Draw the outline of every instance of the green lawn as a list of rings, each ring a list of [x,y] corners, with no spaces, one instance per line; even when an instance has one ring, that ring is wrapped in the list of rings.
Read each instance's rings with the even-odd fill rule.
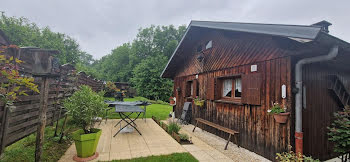
[[[167,103],[159,101],[160,102],[150,101],[145,98],[141,97],[136,97],[134,98],[127,98],[123,100],[126,101],[148,101],[152,103],[151,105],[147,106],[146,110],[146,118],[150,118],[153,116],[154,116],[162,120],[168,119],[167,118],[169,114],[172,110],[172,107]],[[119,119],[119,114],[115,113],[113,108],[108,113],[108,118],[113,119]],[[131,117],[135,117],[136,115],[137,114],[132,114]],[[106,99],[113,100],[115,99],[109,98]],[[141,118],[142,116],[144,114],[141,114]]]
[[[9,161],[13,162],[28,161],[34,161],[35,144],[36,138],[36,134],[34,133],[7,147],[6,147],[3,158],[0,161],[4,161],[5,162]],[[70,134],[69,134],[62,139],[64,139],[62,143],[58,143],[59,137],[53,137],[55,129],[55,127],[50,126],[45,128],[45,140],[43,146],[42,162],[43,161],[58,161],[68,148],[71,144],[73,142],[71,139]],[[69,133],[74,131],[78,128],[73,127],[70,123],[71,120],[68,120],[66,130],[67,131],[64,131]],[[63,123],[63,119],[61,119],[59,125],[60,127]]]
[[[114,160],[111,162],[198,162],[198,160],[193,157],[190,153],[173,153],[175,154],[165,155],[155,156],[143,157],[131,159],[123,160]]]

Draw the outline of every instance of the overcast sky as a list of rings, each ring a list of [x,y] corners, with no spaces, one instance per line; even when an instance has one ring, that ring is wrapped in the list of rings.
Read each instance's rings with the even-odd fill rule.
[[[7,16],[23,16],[42,27],[49,26],[53,31],[68,34],[78,41],[82,50],[86,51],[94,56],[94,58],[100,58],[105,55],[110,53],[111,50],[121,44],[132,41],[135,37],[140,27],[148,27],[152,24],[159,25],[168,25],[173,24],[176,26],[185,24],[188,25],[191,20],[228,21],[237,22],[267,23],[308,25],[323,20],[327,20],[333,24],[330,28],[330,33],[346,41],[350,41],[349,19],[350,13],[350,0],[338,0],[334,1],[326,0],[238,0],[175,0],[171,1],[165,0],[60,0],[1,0],[0,11],[4,11]]]

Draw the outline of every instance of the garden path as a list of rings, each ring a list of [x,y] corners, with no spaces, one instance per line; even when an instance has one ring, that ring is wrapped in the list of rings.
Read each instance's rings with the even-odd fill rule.
[[[151,119],[147,119],[147,121],[141,120],[140,119],[136,121],[138,128],[142,134],[142,137],[135,130],[131,133],[119,133],[116,137],[112,137],[120,127],[113,127],[120,119],[115,119],[109,120],[105,124],[104,120],[100,126],[98,127],[102,129],[102,133],[97,149],[98,154],[99,152],[99,157],[93,161],[106,161],[122,159],[127,159],[139,157],[144,157],[154,155],[163,155],[175,153],[188,152],[178,143]],[[64,156],[61,157],[60,162],[66,162],[73,161],[73,157],[76,153],[75,146],[73,143],[66,152]]]

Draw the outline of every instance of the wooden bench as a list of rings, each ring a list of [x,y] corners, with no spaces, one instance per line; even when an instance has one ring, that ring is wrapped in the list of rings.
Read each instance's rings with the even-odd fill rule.
[[[238,138],[237,135],[239,135],[239,132],[233,130],[228,128],[226,128],[217,124],[211,122],[200,118],[196,118],[196,123],[194,128],[193,131],[194,132],[196,127],[198,126],[198,123],[202,123],[204,124],[212,127],[225,132],[228,133],[229,133],[229,138],[228,136],[227,142],[225,148],[226,151],[227,149],[227,147],[231,138],[231,135],[233,135],[235,139],[236,144],[237,144],[239,148],[240,146],[238,142]]]

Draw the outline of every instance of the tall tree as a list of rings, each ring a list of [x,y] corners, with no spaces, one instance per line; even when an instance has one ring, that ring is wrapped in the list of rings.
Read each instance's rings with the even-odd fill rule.
[[[165,101],[171,96],[172,88],[172,84],[171,80],[160,78],[160,73],[162,72],[162,68],[159,68],[164,66],[167,61],[167,57],[160,55],[158,55],[154,57],[150,57],[146,59],[141,61],[141,63],[136,66],[133,71],[133,76],[132,81],[138,93],[138,95],[154,100],[160,100],[158,99]]]
[[[103,57],[92,65],[98,72],[99,78],[112,81],[122,81],[131,82],[133,86],[137,89],[139,95],[152,99],[158,99],[167,100],[171,93],[172,82],[166,79],[163,79],[159,77],[165,65],[181,39],[186,30],[186,26],[180,26],[177,28],[172,25],[166,26],[155,26],[154,25],[143,29],[139,29],[139,32],[134,40],[131,44],[125,44],[116,48],[108,55]]]
[[[99,78],[112,81],[124,82],[128,82],[131,77],[132,68],[130,67],[129,60],[131,49],[130,44],[126,43],[112,50],[111,54],[105,56],[99,60],[97,64],[93,65],[94,68],[99,69],[100,73],[100,74]]]
[[[0,17],[0,28],[7,36],[12,44],[15,44],[22,47],[27,46],[39,47],[39,48],[60,50],[60,55],[57,56],[62,64],[67,63],[75,64],[79,62],[79,58],[82,51],[80,50],[79,45],[74,39],[64,34],[56,32],[51,31],[49,27],[40,28],[34,23],[23,17],[7,17],[3,12]]]

